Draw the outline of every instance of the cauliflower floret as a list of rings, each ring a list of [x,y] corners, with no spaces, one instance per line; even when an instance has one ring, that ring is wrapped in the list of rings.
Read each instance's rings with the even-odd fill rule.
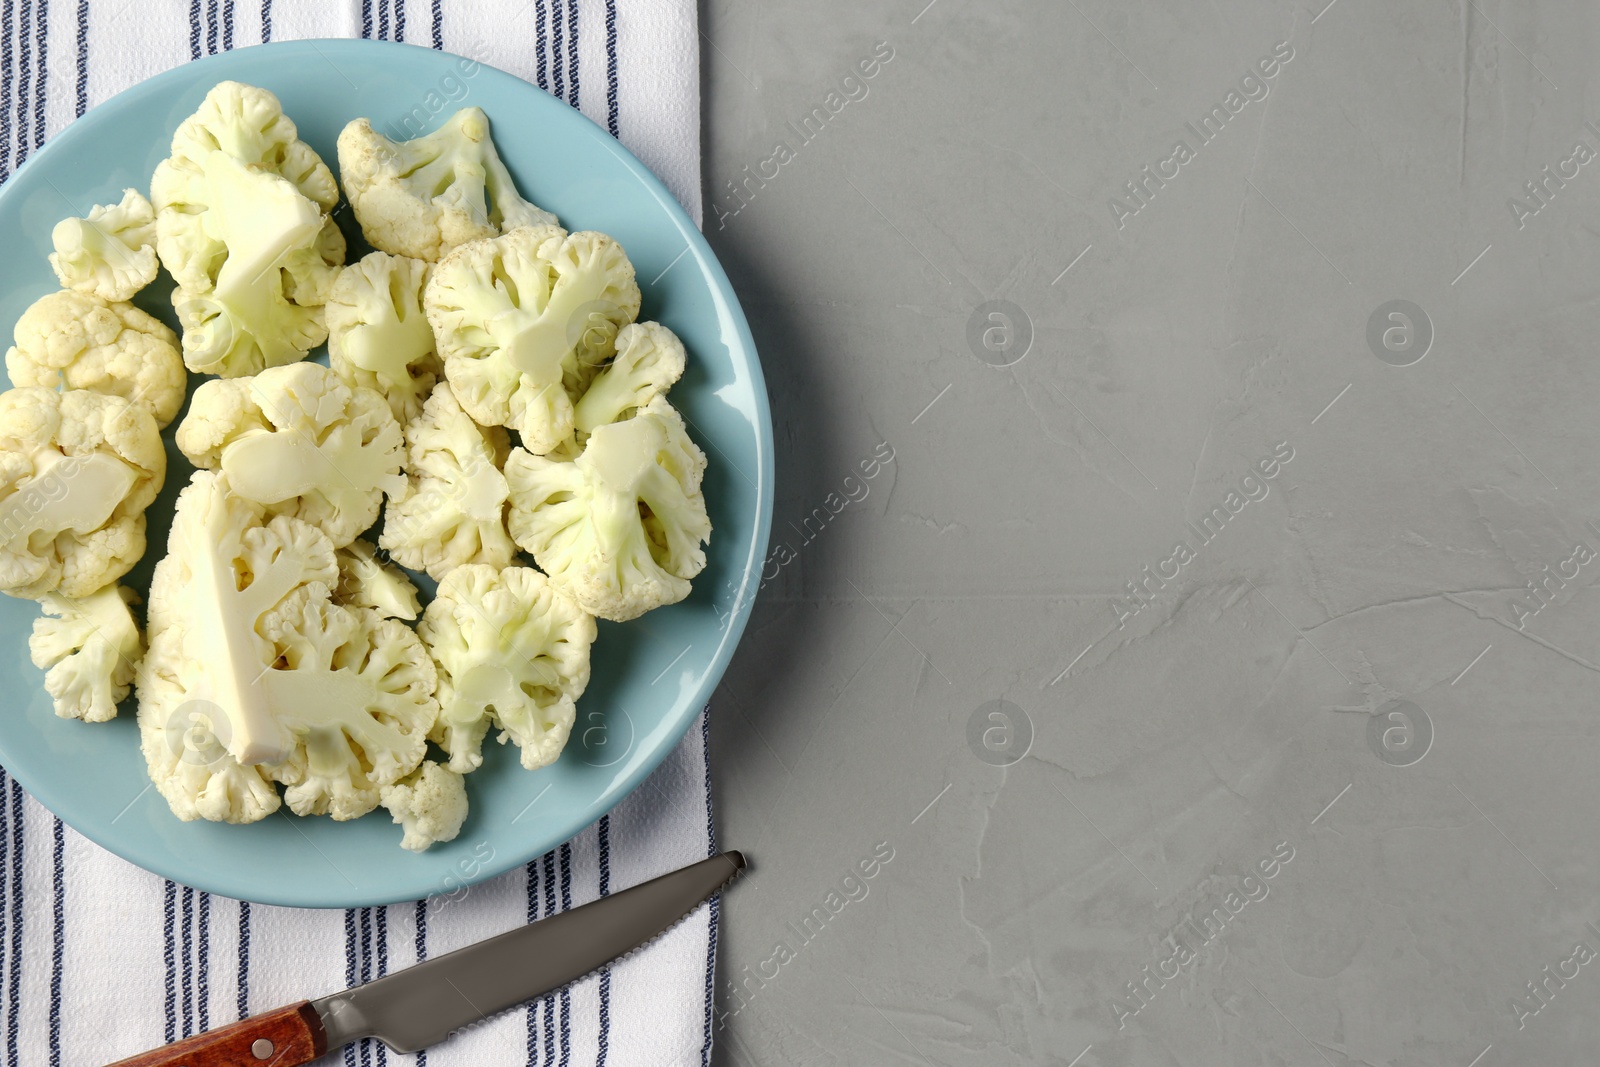
[[[596,634],[596,622],[532,568],[468,565],[450,572],[424,613],[418,630],[438,668],[440,709],[437,725],[430,737],[450,754],[449,769],[465,774],[482,764],[481,743],[492,723],[501,729],[501,744],[509,738],[520,747],[522,766],[532,770],[553,763],[567,742],[575,717],[575,702],[587,686],[590,674],[589,651]]]
[[[374,252],[341,271],[326,304],[330,366],[347,385],[369,387],[384,395],[401,424],[415,418],[442,371],[433,336],[421,306],[421,293],[431,266],[423,261]]]
[[[118,204],[93,206],[86,217],[64,219],[55,225],[51,237],[54,250],[48,260],[63,287],[91,294],[109,302],[126,301],[154,280],[158,270],[154,213],[151,203],[135,189],[128,188]]]
[[[557,217],[522,199],[493,145],[487,117],[481,109],[472,106],[459,111],[434,132],[409,141],[395,142],[373,130],[367,118],[358,118],[347,125],[337,141],[340,170],[350,204],[367,240],[376,248],[394,254],[435,262],[457,246],[522,226],[556,224]]]
[[[80,600],[47,593],[41,600],[42,616],[34,622],[28,648],[34,666],[48,671],[44,682],[58,716],[92,722],[105,722],[116,716],[118,703],[127,697],[142,650],[142,639],[128,605],[137,599],[132,589],[111,584]]]
[[[395,495],[404,490],[402,432],[386,401],[372,389],[346,387],[330,369],[309,362],[265,370],[252,378],[208,381],[196,390],[175,438],[179,448],[196,466],[225,471],[232,491],[264,506],[269,514],[291,515],[320,527],[338,547],[346,546],[377,519],[384,492]]]
[[[297,134],[270,92],[230,81],[214,87],[198,111],[181,125],[174,137],[171,156],[157,167],[150,188],[156,215],[158,254],[179,285],[172,298],[183,328],[183,357],[191,370],[233,377],[298,360],[327,336],[321,308],[346,251],[342,234],[327,213],[339,196],[330,171]]]
[[[167,555],[155,569],[149,614],[150,646],[138,673],[142,746],[153,780],[179,818],[252,822],[276,810],[280,801],[272,782],[283,782],[292,811],[352,818],[376,807],[380,789],[414,771],[425,753],[425,737],[436,721],[436,672],[419,639],[405,625],[366,609],[336,606],[329,599],[337,573],[334,548],[320,530],[282,514],[267,521],[264,509],[230,491],[226,476],[200,471],[179,498]]]
[[[0,392],[0,592],[33,599],[54,591],[69,597],[85,597],[122,577],[145,552],[145,509],[160,491],[166,471],[166,456],[155,421],[146,409],[117,397],[89,391],[26,387]]]
[[[682,343],[672,331],[654,321],[627,324],[615,335],[616,355],[612,362],[600,371],[576,405],[574,423],[579,432],[590,433],[599,426],[621,420],[659,395],[664,395],[681,377],[686,367],[686,355]]]
[[[468,801],[463,776],[429,759],[415,771],[398,782],[381,789],[381,804],[403,828],[402,847],[412,851],[424,851],[433,844],[451,841],[458,836],[468,814]]]
[[[463,245],[438,264],[424,291],[424,305],[444,363],[445,375],[465,411],[480,424],[510,426],[521,434],[524,446],[536,454],[546,454],[573,434],[573,402],[591,382],[600,365],[613,354],[618,328],[635,320],[641,302],[632,266],[618,243],[598,232],[567,233],[553,226],[516,229],[502,237]]]
[[[680,414],[659,396],[628,420],[597,427],[574,462],[562,462],[514,449],[504,468],[513,500],[508,526],[516,543],[530,552],[555,585],[591,614],[624,622],[656,607],[681,601],[706,562],[701,544],[709,539],[710,525],[700,487],[706,461],[703,452],[688,438]]]
[[[5,353],[6,368],[13,385],[89,390],[117,396],[144,406],[154,417],[160,429],[169,424],[183,404],[187,381],[176,335],[159,320],[128,303],[108,301],[96,295],[64,289],[39,298],[21,315],[14,329],[15,346]]]
[[[500,469],[509,451],[508,436],[501,427],[478,427],[461,409],[448,385],[440,384],[430,395],[419,417],[407,425],[405,433],[408,448],[407,485],[402,493],[389,499],[379,545],[403,566],[423,570],[438,581],[455,568],[471,562],[502,568],[510,564],[516,550],[506,529],[505,518],[509,489]]]
[[[334,593],[334,601],[340,605],[373,609],[383,616],[411,621],[416,619],[421,610],[417,589],[400,568],[380,560],[373,545],[366,540],[358,539],[338,551],[339,583]]]

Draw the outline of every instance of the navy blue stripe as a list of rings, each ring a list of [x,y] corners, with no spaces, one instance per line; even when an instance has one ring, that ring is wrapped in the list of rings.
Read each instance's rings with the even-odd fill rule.
[[[220,18],[218,6],[218,0],[206,0],[206,50],[208,55],[215,55],[218,51],[218,35]]]
[[[553,1064],[556,1045],[554,1023],[555,996],[546,996],[544,1000],[544,1037],[545,1067],[549,1067]],[[545,905],[544,914],[547,916],[555,913],[555,875],[554,862],[555,852],[545,853],[542,862],[542,881]]]
[[[48,0],[41,0],[35,26],[35,47],[38,57],[38,62],[35,85],[33,147],[41,147],[45,141],[46,127],[45,113],[48,94],[47,82],[48,68]]]
[[[376,968],[376,977],[382,977],[388,973],[389,958],[388,953],[388,906],[375,908]],[[373,1042],[376,1052],[377,1063],[382,1067],[387,1065],[387,1047],[380,1042]]]
[[[251,924],[251,904],[247,901],[241,901],[239,905],[237,950],[238,962],[238,976],[236,1006],[239,1020],[243,1020],[249,1013],[249,983]]]
[[[210,1029],[209,1002],[210,990],[209,977],[211,909],[211,894],[202,891],[199,896],[197,973],[197,1005],[198,1031],[203,1032]]]
[[[0,767],[0,903],[4,903],[6,907],[0,907],[0,950],[6,942],[7,921],[12,909],[5,899],[7,886],[4,876],[12,849],[11,845],[12,833],[11,824],[4,800],[5,792],[10,780],[4,769]],[[0,991],[3,991],[5,975],[4,958],[0,955]],[[0,157],[1,164],[4,157]]]
[[[415,950],[417,962],[423,962],[428,958],[427,951],[427,910],[426,899],[415,901]],[[420,1050],[416,1055],[416,1067],[426,1067],[426,1050]]]
[[[272,6],[273,0],[262,0],[261,15],[261,38],[264,43],[271,42],[273,30],[272,21]]]
[[[597,1045],[597,1067],[604,1067],[608,1053],[610,1022],[611,970],[608,966],[601,969],[599,980],[599,1021]],[[598,863],[599,874],[598,883],[599,896],[604,897],[610,894],[610,823],[608,814],[601,817],[597,825]]]
[[[442,0],[432,0],[432,48],[439,50],[443,50],[443,23]]]
[[[234,28],[235,0],[224,0],[223,11],[223,48],[226,52],[234,48]]]
[[[405,0],[393,0],[394,8],[394,41],[405,42],[406,18]]]
[[[32,0],[22,0],[19,20],[20,56],[19,54],[14,119],[15,123],[14,142],[8,148],[13,153],[14,167],[20,167],[27,157],[28,140],[28,122],[27,99],[30,90],[32,52],[28,42],[29,27],[32,23]]]
[[[561,1010],[561,1048],[560,1067],[568,1067],[570,1055],[570,1019],[571,1013],[570,988],[565,986],[560,990]],[[572,852],[570,842],[560,845],[562,911],[568,910],[572,907],[571,896],[571,864]]]
[[[181,915],[181,980],[182,988],[181,1003],[182,1037],[193,1035],[193,971],[192,958],[193,946],[194,890],[186,885],[182,890],[180,911]]]
[[[13,132],[10,118],[14,53],[13,46],[13,0],[5,0],[0,7],[0,181],[5,180],[11,174],[10,159],[14,143]]]
[[[17,1067],[22,976],[24,919],[23,864],[25,856],[25,831],[22,788],[13,779],[10,783],[11,793],[11,818],[13,845],[11,859],[11,889],[8,906],[12,914],[10,968],[8,995],[9,1019],[7,1029],[7,1067]]]
[[[54,895],[52,945],[52,966],[49,1009],[49,1067],[61,1067],[61,1014],[65,936],[65,916],[64,823],[56,817],[53,830],[53,891]]]
[[[705,984],[704,1035],[702,1051],[702,1067],[710,1067],[713,1039],[712,1024],[715,1006],[715,992],[714,985],[721,901],[719,892],[710,898],[708,923],[708,943]],[[714,856],[717,850],[715,826],[712,810],[712,785],[710,761],[709,705],[702,713],[702,740],[707,820],[707,856]]]
[[[170,1043],[177,1039],[176,1005],[177,987],[175,926],[176,908],[176,884],[167,879],[164,891],[164,953],[165,975],[165,1042]]]
[[[552,93],[559,99],[565,99],[566,73],[564,59],[564,16],[565,0],[551,0],[551,39]]]
[[[539,87],[548,91],[549,85],[546,68],[547,62],[548,38],[546,28],[546,0],[535,0],[536,58],[536,81]],[[11,0],[6,0],[8,9]],[[9,44],[7,50],[9,55]]]
[[[528,1007],[528,1067],[539,1067],[539,1001],[532,1001]],[[535,924],[539,919],[539,861],[531,858],[528,862],[528,921]]]
[[[361,37],[371,39],[373,29],[372,0],[363,0],[362,5],[362,30]]]
[[[357,954],[356,909],[346,909],[345,918],[345,940],[346,970],[345,979],[347,986],[354,986],[358,982]],[[356,1067],[356,1058],[357,1052],[356,1043],[344,1046],[344,1064],[348,1067]]]
[[[377,13],[377,38],[383,40],[390,40],[390,21],[389,0],[378,0]]]
[[[76,42],[77,50],[75,115],[81,116],[86,112],[88,105],[88,59],[89,55],[88,34],[89,0],[78,0],[78,21]]]
[[[619,113],[617,31],[616,25],[617,19],[616,0],[606,0],[606,24],[607,88],[607,129],[614,137],[619,135]]]
[[[200,58],[201,11],[200,6],[200,0],[191,0],[190,7],[190,35],[189,40],[191,60]]]
[[[372,954],[371,949],[372,927],[372,908],[364,907],[359,910],[360,940],[360,981],[365,982],[372,980]],[[359,1043],[359,1056],[362,1067],[372,1067],[372,1041],[364,1040]]]
[[[579,70],[580,66],[578,53],[579,11],[578,0],[568,0],[568,66],[570,82],[568,101],[574,108],[579,107]]]

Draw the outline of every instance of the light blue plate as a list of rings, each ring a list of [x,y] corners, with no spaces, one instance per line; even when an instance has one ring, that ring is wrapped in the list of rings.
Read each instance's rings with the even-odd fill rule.
[[[151,172],[168,151],[173,130],[218,81],[232,79],[272,89],[309,143],[334,167],[336,136],[348,120],[367,115],[378,130],[399,137],[404,116],[427,116],[430,130],[457,107],[477,105],[489,115],[501,155],[529,199],[558,214],[568,229],[601,229],[620,240],[636,267],[644,297],[641,318],[661,321],[682,336],[690,354],[689,370],[671,395],[709,459],[704,489],[715,531],[704,570],[687,601],[626,624],[601,623],[589,689],[580,701],[572,741],[557,764],[533,773],[519,768],[514,747],[487,743],[485,765],[467,779],[473,810],[458,840],[416,856],[399,848],[400,831],[381,809],[353,823],[278,815],[245,827],[176,820],[146,777],[131,700],[112,723],[91,725],[56,718],[25,646],[37,609],[29,602],[0,597],[0,682],[10,694],[0,722],[0,761],[34,797],[85,836],[144,868],[197,888],[258,902],[309,907],[369,906],[449,892],[520,865],[564,841],[608,811],[660,763],[704,706],[725,668],[747,620],[768,536],[772,501],[772,430],[763,379],[748,326],[724,272],[684,211],[654,176],[602,129],[541,90],[507,73],[424,48],[358,39],[275,43],[210,57],[150,79],[89,112],[38,153],[0,191],[0,338],[34,299],[58,287],[46,261],[55,221],[119,199],[125,186],[147,191]],[[170,444],[167,489],[150,512],[150,551],[127,580],[144,593],[154,561],[164,554],[173,501],[191,469]],[[174,326],[165,275],[136,301]],[[352,238],[357,231],[346,210],[340,218]],[[354,239],[350,259],[368,250]]]

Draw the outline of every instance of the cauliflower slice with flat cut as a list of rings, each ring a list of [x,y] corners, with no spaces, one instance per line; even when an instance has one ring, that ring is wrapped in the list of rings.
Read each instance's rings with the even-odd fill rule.
[[[705,567],[702,543],[709,540],[711,528],[701,490],[706,457],[687,435],[680,414],[659,396],[628,420],[596,427],[578,458],[568,463],[514,449],[504,468],[513,500],[508,526],[516,543],[531,553],[554,585],[595,616],[616,621],[630,620],[656,607],[679,602],[690,593],[690,580]]]
[[[128,605],[138,598],[131,589],[113,584],[80,599],[47,594],[40,599],[43,614],[34,623],[29,642],[30,659],[37,668],[46,669],[45,688],[53,699],[56,716],[92,722],[108,721],[117,715],[117,706],[128,694],[143,647],[141,635]]]
[[[516,549],[506,529],[506,511],[509,489],[500,469],[509,451],[509,439],[503,428],[478,426],[461,409],[448,385],[440,384],[429,397],[420,416],[407,425],[405,433],[408,448],[406,489],[388,502],[379,546],[399,563],[439,580],[455,568],[472,562],[502,568],[510,565]]]
[[[590,433],[599,426],[620,421],[658,396],[663,395],[681,378],[686,366],[686,355],[683,344],[671,330],[656,322],[635,322],[622,327],[615,338],[616,356],[597,375],[576,405],[574,423],[579,432]]]
[[[497,235],[520,226],[557,224],[556,216],[522,199],[495,149],[487,116],[480,108],[462,108],[433,133],[398,143],[373,130],[367,118],[356,118],[342,130],[337,146],[342,179],[352,208],[368,242],[384,252],[435,262],[463,243]]]
[[[568,234],[554,226],[516,229],[504,236],[460,246],[436,266],[424,291],[424,306],[443,360],[446,377],[466,413],[483,425],[509,425],[522,436],[524,448],[545,455],[573,434],[575,402],[613,352],[618,329],[636,319],[641,300],[632,265],[619,244],[606,235],[590,231]]]
[[[317,528],[285,515],[268,519],[263,508],[231,492],[225,476],[201,470],[179,497],[167,555],[155,569],[149,614],[150,646],[138,673],[141,743],[152,778],[179,818],[247,822],[264,818],[281,804],[272,782],[283,782],[291,810],[351,819],[377,806],[380,789],[401,779],[420,764],[437,713],[435,669],[419,639],[407,627],[372,610],[337,606],[328,599],[338,572],[333,546]]]
[[[386,401],[372,389],[348,387],[329,369],[310,362],[268,369],[249,379],[212,380],[195,390],[189,411],[175,435],[178,446],[196,466],[225,471],[232,491],[267,508],[268,513],[294,516],[321,528],[338,548],[348,544],[377,519],[384,493],[395,495],[405,490],[403,434]]]
[[[126,301],[154,280],[158,271],[154,209],[148,200],[135,189],[127,188],[118,204],[93,206],[85,217],[72,217],[59,221],[51,232],[53,251],[48,261],[63,287],[91,294],[107,302]]]
[[[375,548],[370,542],[359,538],[338,551],[339,583],[334,593],[334,602],[344,606],[374,609],[383,617],[414,621],[421,611],[417,588],[399,567],[379,559]]]
[[[347,385],[368,387],[384,395],[402,425],[416,417],[442,371],[432,331],[421,306],[421,293],[431,266],[420,260],[374,252],[341,270],[326,304],[330,366]]]
[[[440,713],[431,738],[449,753],[451,770],[466,774],[482,764],[481,744],[491,725],[500,727],[500,742],[514,741],[521,751],[521,766],[531,770],[553,763],[565,745],[575,719],[575,705],[590,677],[589,651],[596,634],[596,621],[531,568],[516,566],[500,569],[472,563],[453,571],[440,583],[436,597],[428,606],[417,629],[438,668]]]
[[[459,834],[468,814],[468,799],[462,775],[432,760],[426,760],[418,769],[396,783],[381,789],[381,804],[391,814],[394,822],[403,826],[402,848],[412,851],[424,851],[433,844],[454,840]]]
[[[298,135],[271,92],[227,81],[211,90],[199,110],[177,128],[170,157],[157,166],[151,185],[160,260],[179,284],[172,299],[183,328],[183,357],[190,370],[233,377],[298,360],[327,337],[321,308],[346,251],[343,236],[328,214],[339,195],[330,171]]]
[[[40,298],[25,310],[14,328],[14,345],[5,354],[6,369],[13,385],[90,390],[136,402],[150,411],[160,429],[169,424],[183,404],[187,380],[175,333],[157,319],[126,302],[110,302],[95,295],[63,289]]]
[[[166,472],[166,456],[155,421],[146,409],[115,396],[82,390],[58,391],[43,387],[23,387],[0,392],[0,591],[33,600],[53,591],[69,597],[85,597],[122,577],[145,552],[145,510],[160,491]]]

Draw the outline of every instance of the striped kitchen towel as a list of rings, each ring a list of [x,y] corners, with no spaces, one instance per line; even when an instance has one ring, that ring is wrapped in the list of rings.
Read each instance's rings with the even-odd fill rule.
[[[307,996],[322,995],[570,907],[702,858],[714,851],[704,715],[657,772],[609,815],[565,845],[459,899],[346,910],[309,911],[252,905],[182,887],[129,865],[63,826],[0,770],[0,1063],[3,1067],[101,1064]],[[269,40],[346,36],[387,38],[461,53],[519,75],[573,105],[614,134],[652,169],[700,221],[698,25],[694,0],[132,0],[0,0],[0,181],[84,110],[153,74],[204,55]],[[552,1067],[709,1064],[717,913],[714,901],[645,950],[553,996],[497,1018],[417,1057],[395,1055],[376,1042],[362,1042],[324,1059],[346,1067],[538,1065]]]

